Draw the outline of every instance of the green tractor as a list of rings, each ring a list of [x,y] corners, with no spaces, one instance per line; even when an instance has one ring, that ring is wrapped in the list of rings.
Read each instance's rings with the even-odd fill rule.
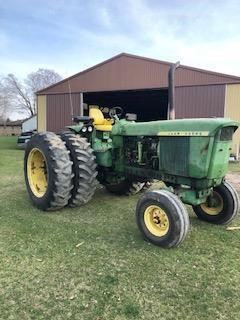
[[[68,127],[69,131],[59,135],[49,132],[35,134],[28,143],[25,152],[25,163],[24,167],[27,190],[34,205],[40,209],[48,211],[61,209],[66,206],[76,207],[91,201],[99,181],[108,191],[118,194],[136,193],[146,187],[150,180],[159,180],[164,182],[166,187],[159,190],[146,191],[139,200],[136,207],[136,220],[140,231],[147,240],[159,246],[167,248],[177,246],[184,240],[189,228],[189,218],[184,203],[191,205],[199,219],[216,224],[222,224],[229,223],[238,214],[239,202],[238,195],[234,188],[225,180],[231,148],[232,136],[240,124],[224,118],[170,120],[143,122],[135,122],[131,114],[127,114],[125,118],[121,119],[122,108],[112,108],[109,113],[109,118],[105,118],[99,108],[93,106],[89,111],[89,116],[83,116],[75,117],[76,125]],[[170,108],[170,118],[174,117],[172,108]]]

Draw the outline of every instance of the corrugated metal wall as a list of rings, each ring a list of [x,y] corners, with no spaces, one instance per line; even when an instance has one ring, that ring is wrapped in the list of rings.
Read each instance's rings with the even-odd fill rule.
[[[80,114],[80,108],[81,98],[79,93],[77,94],[71,94],[72,104],[71,108],[70,94],[47,95],[47,111],[46,113],[47,117],[47,121],[46,126],[48,131],[59,132],[63,130],[68,125],[72,125],[72,115],[76,116]]]
[[[47,94],[52,93],[65,93],[69,91],[69,83],[72,92],[97,92],[101,91],[124,90],[163,87],[167,87],[167,74],[169,67],[167,64],[163,65],[156,62],[147,63],[143,60],[124,57],[120,57],[102,65],[83,73],[78,76],[74,77],[68,81],[65,81],[54,87],[44,90]]]
[[[155,60],[123,54],[109,60],[63,81],[56,85],[41,91],[43,94],[60,93],[65,93],[69,92],[69,84],[72,92],[92,92],[107,91],[122,90],[164,88],[168,87],[168,74],[170,63],[163,62]],[[228,76],[216,73],[183,66],[181,66],[176,73],[176,86],[203,85],[209,84],[230,83],[239,81],[240,78]]]
[[[202,86],[180,87],[176,88],[176,118],[193,118],[216,117],[224,117],[225,91],[225,85],[213,85],[211,86]],[[72,115],[80,115],[80,93],[75,93],[71,94],[72,98],[73,111],[71,110],[70,99],[70,94],[64,94],[46,95],[47,102],[46,123],[46,129],[50,131],[58,132],[64,129],[68,125],[72,124]],[[131,94],[129,90],[127,94]]]
[[[176,97],[176,117],[181,119],[182,118],[193,118],[216,117],[224,117],[225,91],[225,85],[212,85],[210,86],[202,86],[180,87],[175,89]]]

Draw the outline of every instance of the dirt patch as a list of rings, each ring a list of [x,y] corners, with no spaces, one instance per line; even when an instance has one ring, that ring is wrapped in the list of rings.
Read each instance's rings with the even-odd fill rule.
[[[239,192],[240,190],[240,174],[234,173],[230,173],[226,175],[226,180],[230,182]]]

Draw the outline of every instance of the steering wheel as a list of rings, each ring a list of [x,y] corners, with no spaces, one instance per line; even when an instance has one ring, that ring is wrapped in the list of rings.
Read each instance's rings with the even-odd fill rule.
[[[116,115],[119,119],[123,113],[123,109],[120,107],[114,107],[109,110],[109,114],[110,118],[114,119],[114,118]]]

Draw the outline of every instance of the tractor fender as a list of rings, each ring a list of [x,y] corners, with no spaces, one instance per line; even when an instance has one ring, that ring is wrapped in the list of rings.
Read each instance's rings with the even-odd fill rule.
[[[84,124],[83,123],[79,123],[78,125],[69,126],[65,127],[67,128],[74,133],[80,134],[78,133],[80,133],[82,128],[83,128]]]

